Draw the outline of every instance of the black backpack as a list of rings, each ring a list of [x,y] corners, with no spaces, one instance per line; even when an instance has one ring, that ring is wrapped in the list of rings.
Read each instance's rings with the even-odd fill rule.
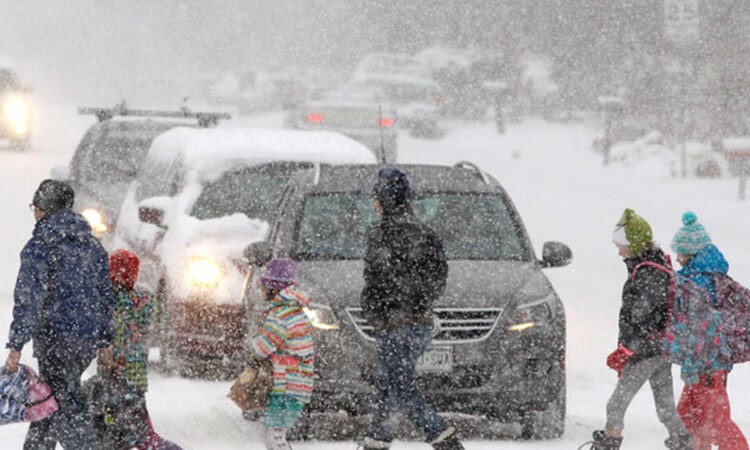
[[[431,309],[433,301],[442,295],[446,285],[448,266],[442,242],[435,232],[427,226],[421,223],[410,223],[402,228],[405,235],[403,251],[394,252],[390,261],[393,268],[394,278],[401,291],[403,297],[410,300],[409,308],[415,312],[419,312]]]

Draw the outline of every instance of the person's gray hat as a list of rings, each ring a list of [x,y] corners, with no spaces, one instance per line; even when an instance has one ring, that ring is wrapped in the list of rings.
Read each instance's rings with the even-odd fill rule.
[[[74,201],[74,190],[67,184],[57,180],[47,179],[42,181],[33,196],[32,204],[38,208],[48,217],[52,215],[62,208],[72,208]]]

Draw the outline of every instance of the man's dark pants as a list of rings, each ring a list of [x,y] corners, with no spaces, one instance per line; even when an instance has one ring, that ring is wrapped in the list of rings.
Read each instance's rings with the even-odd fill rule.
[[[399,327],[394,330],[381,331],[376,338],[377,367],[375,376],[371,403],[372,409],[372,419],[369,432],[370,437],[380,441],[389,442],[393,440],[395,426],[393,415],[397,412],[402,412],[417,428],[423,432],[427,441],[431,441],[447,428],[446,422],[423,398],[417,385],[416,366],[417,360],[426,351],[431,339],[431,328],[419,325]]]
[[[65,450],[96,450],[96,435],[81,386],[81,376],[93,359],[91,351],[68,349],[60,350],[61,346],[56,346],[55,351],[47,351],[37,355],[40,377],[48,383],[57,402],[59,407],[58,411],[49,418],[36,422],[31,423],[24,444],[24,450],[54,450],[56,442],[60,442]]]

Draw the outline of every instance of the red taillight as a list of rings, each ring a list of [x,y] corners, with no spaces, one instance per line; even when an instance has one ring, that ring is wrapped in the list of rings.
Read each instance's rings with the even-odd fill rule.
[[[380,127],[387,128],[391,128],[394,124],[394,120],[390,118],[387,117],[383,117],[379,119],[379,123]]]
[[[308,114],[307,117],[307,121],[310,123],[318,124],[322,124],[324,121],[324,116],[321,114],[316,114],[312,113],[314,114]]]

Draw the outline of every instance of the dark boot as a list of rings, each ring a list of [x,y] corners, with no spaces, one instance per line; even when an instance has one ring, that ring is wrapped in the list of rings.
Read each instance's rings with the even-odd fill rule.
[[[693,450],[693,446],[692,437],[689,435],[680,435],[676,436],[671,436],[665,440],[665,445],[668,449],[673,450]]]
[[[598,430],[593,432],[593,442],[590,450],[618,450],[620,447],[622,441],[622,437],[615,437],[607,436],[605,430]]]
[[[458,439],[456,435],[456,431],[454,427],[449,427],[441,433],[438,437],[431,441],[430,442],[435,450],[464,450],[463,446]]]

